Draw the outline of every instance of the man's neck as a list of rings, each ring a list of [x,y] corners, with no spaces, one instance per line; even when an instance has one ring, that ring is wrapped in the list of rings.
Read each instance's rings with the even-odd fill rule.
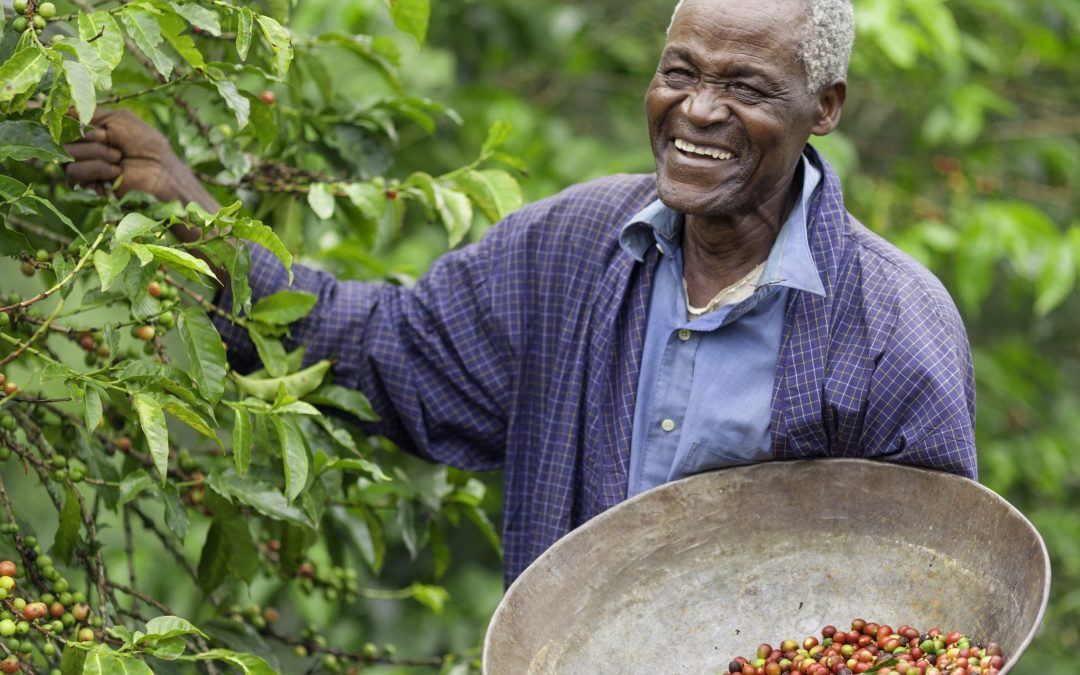
[[[702,307],[718,293],[743,277],[752,269],[767,258],[779,232],[791,212],[800,193],[802,171],[794,171],[787,188],[761,204],[755,211],[732,218],[715,218],[685,215],[682,241],[683,259],[683,274],[690,304]]]

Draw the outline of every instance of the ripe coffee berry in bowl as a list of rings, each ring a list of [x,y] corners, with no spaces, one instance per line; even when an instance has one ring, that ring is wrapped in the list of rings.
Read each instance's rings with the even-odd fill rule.
[[[859,673],[875,673],[881,675],[999,675],[1006,663],[1000,644],[993,642],[982,643],[973,641],[958,631],[944,632],[936,626],[924,632],[905,623],[894,630],[889,624],[868,623],[861,618],[851,621],[851,631],[847,632],[830,625],[820,629],[821,639],[809,635],[801,644],[789,639],[783,640],[776,649],[766,642],[757,648],[754,658],[738,656],[729,663],[726,672],[744,675],[778,675],[785,673],[808,675],[851,675]]]

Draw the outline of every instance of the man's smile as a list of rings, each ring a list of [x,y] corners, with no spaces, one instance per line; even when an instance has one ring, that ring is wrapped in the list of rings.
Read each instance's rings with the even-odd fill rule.
[[[697,145],[681,138],[674,138],[674,147],[684,154],[709,157],[715,160],[728,160],[734,157],[733,153],[719,148],[702,145]]]

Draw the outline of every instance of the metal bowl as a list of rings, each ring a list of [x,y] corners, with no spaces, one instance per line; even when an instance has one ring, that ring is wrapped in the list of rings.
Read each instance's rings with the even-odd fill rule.
[[[515,580],[495,612],[484,641],[483,666],[486,674],[721,673],[736,655],[752,656],[759,644],[816,635],[824,625],[848,626],[855,617],[882,623],[961,631],[975,640],[1000,642],[1007,661],[1004,674],[1029,644],[1045,611],[1050,587],[1050,560],[1040,535],[1023,515],[997,494],[973,481],[941,472],[857,459],[825,459],[766,463],[706,473],[658,487],[605,512],[556,543]]]

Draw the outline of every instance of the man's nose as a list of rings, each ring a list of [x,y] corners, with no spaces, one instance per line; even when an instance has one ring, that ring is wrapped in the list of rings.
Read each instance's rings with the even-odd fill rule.
[[[731,113],[728,102],[721,94],[710,87],[696,87],[693,92],[688,93],[682,104],[683,112],[687,120],[696,126],[703,128],[729,120]]]

